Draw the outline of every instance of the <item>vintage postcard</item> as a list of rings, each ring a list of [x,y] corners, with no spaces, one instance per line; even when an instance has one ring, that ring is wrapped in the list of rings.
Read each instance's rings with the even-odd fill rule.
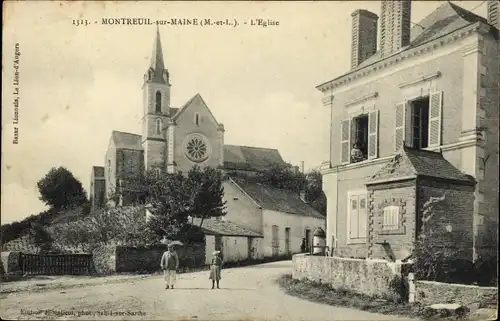
[[[500,77],[500,1],[390,1],[3,1],[2,61],[1,262],[0,315],[5,320],[411,320],[457,317],[467,320],[493,320],[497,318],[498,286],[497,276]]]

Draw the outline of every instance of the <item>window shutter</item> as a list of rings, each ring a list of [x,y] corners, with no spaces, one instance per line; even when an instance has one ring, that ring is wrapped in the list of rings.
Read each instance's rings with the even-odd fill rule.
[[[370,159],[377,158],[378,156],[378,118],[379,112],[380,111],[376,110],[369,113],[368,136],[368,158]]]
[[[395,123],[394,144],[394,151],[397,152],[402,148],[403,141],[405,137],[405,109],[406,104],[404,103],[400,103],[396,105]]]
[[[442,90],[437,92],[431,93],[429,101],[429,133],[429,137],[428,146],[430,147],[441,146],[441,128],[442,106]]]
[[[358,208],[359,210],[358,197],[356,196],[353,196],[349,197],[349,238],[354,239],[359,237],[358,228],[359,230],[358,215]]]
[[[365,196],[360,196],[359,200],[358,209],[358,237],[361,238],[366,238],[367,236],[367,200]]]
[[[350,127],[351,123],[350,119],[346,119],[348,120],[343,120],[341,123],[341,164],[349,163],[350,159],[350,131],[351,133]]]

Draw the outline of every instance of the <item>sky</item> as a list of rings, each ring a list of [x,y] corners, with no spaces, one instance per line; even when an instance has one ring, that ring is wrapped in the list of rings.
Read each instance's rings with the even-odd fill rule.
[[[171,76],[171,107],[179,107],[199,92],[217,120],[225,126],[225,143],[278,149],[285,161],[297,166],[303,160],[307,171],[328,159],[329,109],[321,105],[321,94],[315,87],[348,71],[350,62],[351,14],[355,9],[365,9],[380,14],[380,1],[292,2],[35,2],[4,2],[3,54],[1,224],[17,221],[46,209],[39,197],[37,182],[54,166],[65,166],[80,180],[88,193],[92,165],[102,166],[112,129],[141,134],[143,75],[148,67],[157,26],[101,25],[102,18],[139,17],[161,20],[185,18],[237,19],[239,27],[215,26],[160,26],[164,59]],[[13,63],[16,42],[21,53],[19,65],[19,124],[13,125]],[[412,1],[412,22],[417,22],[443,3],[437,1]],[[486,16],[486,4],[479,1],[452,1],[482,16]],[[278,21],[279,25],[263,27],[250,25],[250,18]],[[85,26],[74,26],[73,19],[87,19],[98,23]],[[18,128],[19,144],[13,144],[14,126]]]

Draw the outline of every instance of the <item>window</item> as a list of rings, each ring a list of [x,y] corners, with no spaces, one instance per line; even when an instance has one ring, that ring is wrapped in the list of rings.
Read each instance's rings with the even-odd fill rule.
[[[159,92],[161,91],[157,91],[156,93],[155,102],[155,109],[156,113],[161,113],[161,107],[162,103],[161,102],[162,98],[162,94]]]
[[[346,164],[359,162],[368,159],[373,159],[378,157],[378,110],[373,110],[366,114],[360,115],[354,118],[341,121],[341,149],[341,163]]]
[[[195,125],[199,126],[199,114],[197,113],[195,113],[195,118],[194,122],[195,120]]]
[[[429,96],[421,99],[416,100],[411,103],[411,143],[413,148],[423,149],[428,147],[429,121]]]
[[[367,196],[366,191],[359,191],[355,192],[348,192],[348,209],[347,213],[348,217],[348,239],[352,242],[365,242],[367,235]]]
[[[426,97],[416,99],[410,102],[403,102],[396,105],[395,114],[394,150],[397,152],[402,148],[404,142],[409,146],[420,149],[431,147],[436,147],[441,145],[441,133],[442,127],[441,123],[442,103],[442,91],[438,91],[432,93]]]
[[[352,151],[358,150],[362,153],[351,153],[351,162],[358,162],[366,159],[367,155],[368,143],[368,119],[369,121],[368,115],[362,115],[353,119],[353,124],[352,128],[353,132],[352,136],[353,138],[353,142]]]
[[[279,254],[279,228],[277,225],[273,225],[272,228],[272,255],[274,256],[278,256]]]
[[[397,206],[388,206],[383,209],[383,218],[382,229],[386,231],[392,231],[399,230],[400,224],[400,208]]]
[[[161,132],[162,122],[160,118],[157,118],[156,121],[156,134],[161,134]]]

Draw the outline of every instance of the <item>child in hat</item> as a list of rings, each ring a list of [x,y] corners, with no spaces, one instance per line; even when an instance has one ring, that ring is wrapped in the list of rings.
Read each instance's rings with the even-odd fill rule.
[[[221,270],[223,262],[223,261],[220,255],[220,251],[216,251],[212,253],[214,257],[212,259],[210,271],[210,275],[209,279],[213,280],[212,281],[212,289],[214,289],[215,281],[217,284],[217,289],[219,289],[219,282],[221,278]]]

